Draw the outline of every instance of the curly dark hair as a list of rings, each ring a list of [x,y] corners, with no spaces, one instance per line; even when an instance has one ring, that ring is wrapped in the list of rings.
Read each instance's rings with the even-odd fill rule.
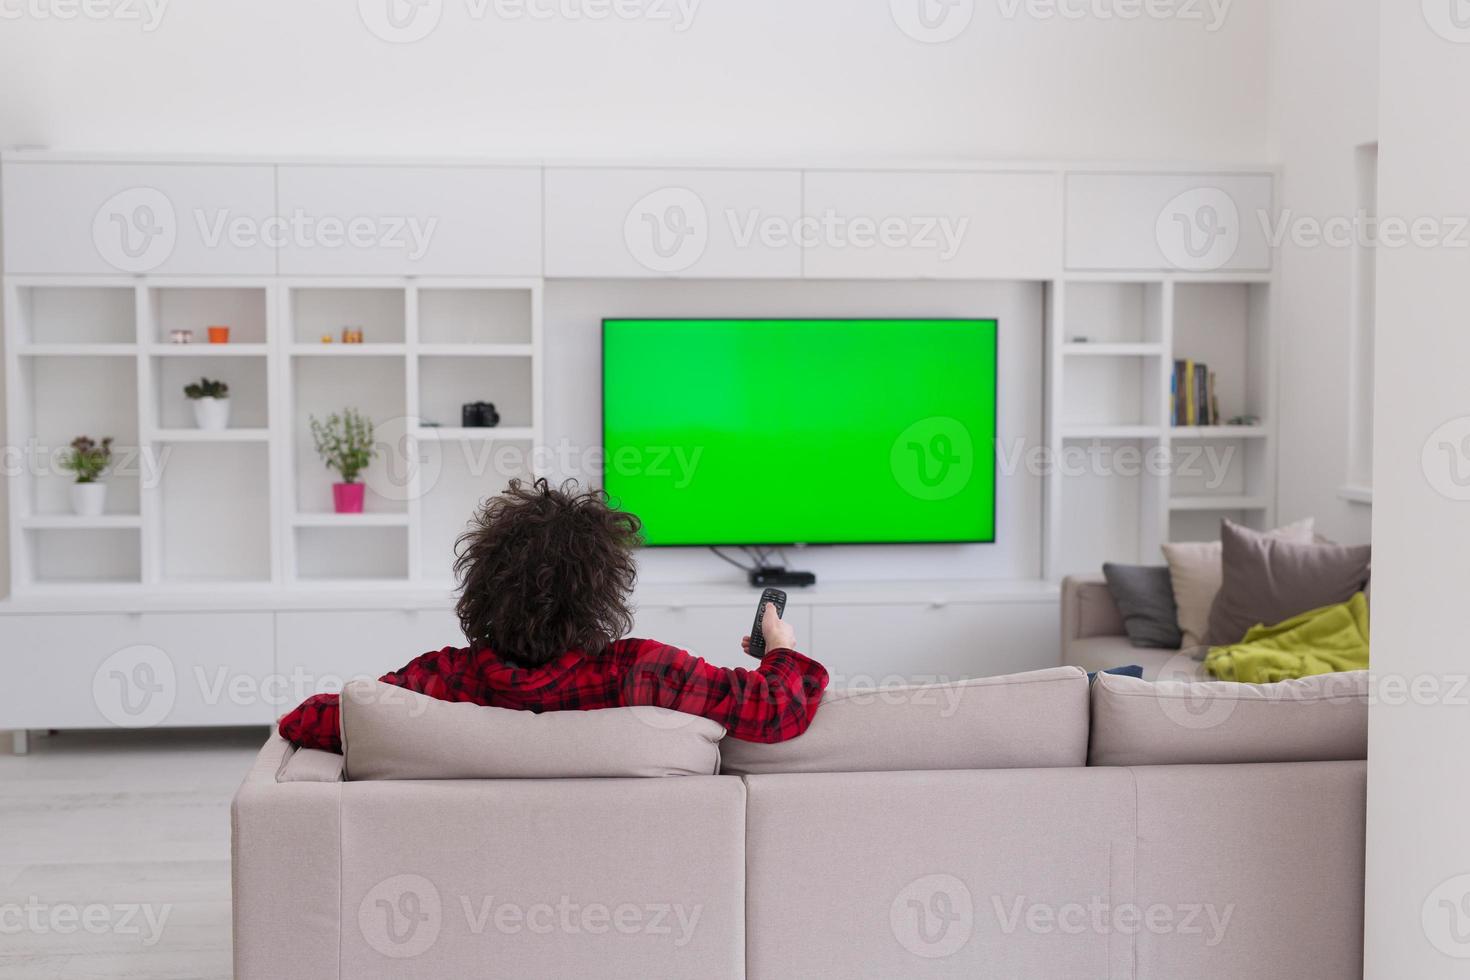
[[[525,666],[544,664],[574,649],[596,655],[633,628],[629,599],[637,576],[633,551],[640,543],[641,520],[612,506],[604,491],[579,488],[574,480],[552,488],[544,478],[530,483],[512,480],[504,493],[488,501],[456,544],[455,571],[461,592],[456,611],[465,635],[473,647],[487,646],[508,661]]]

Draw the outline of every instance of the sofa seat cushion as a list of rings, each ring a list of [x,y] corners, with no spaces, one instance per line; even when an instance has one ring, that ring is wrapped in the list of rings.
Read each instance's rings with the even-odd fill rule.
[[[1367,671],[1323,675],[1265,685],[1219,682],[1149,681],[1101,674],[1092,685],[1090,766],[1124,766],[1273,763],[1354,760],[1366,759],[1369,688]]]
[[[727,739],[723,747],[723,772],[742,775],[778,773],[1052,768],[1085,765],[1088,700],[1086,673],[1075,667],[1061,667],[1024,674],[962,681],[949,684],[828,692],[807,731],[798,738],[772,746]]]
[[[376,681],[358,680],[344,687],[340,717],[345,772],[347,780],[645,777],[716,774],[719,766],[719,744],[725,729],[714,721],[665,709],[639,707],[541,713],[443,701]]]

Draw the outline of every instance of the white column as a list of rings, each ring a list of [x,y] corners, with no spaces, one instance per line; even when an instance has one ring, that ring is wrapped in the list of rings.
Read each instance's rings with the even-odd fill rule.
[[[1387,241],[1388,225],[1380,225],[1376,352],[1372,651],[1377,697],[1371,711],[1368,789],[1365,967],[1367,980],[1445,980],[1470,976],[1470,741],[1470,713],[1462,683],[1470,668],[1470,403],[1470,256],[1463,216],[1470,214],[1470,128],[1464,125],[1465,94],[1470,91],[1470,24],[1460,25],[1456,0],[1389,0],[1381,5],[1379,217],[1404,223],[1424,240],[1401,245]],[[1333,24],[1322,24],[1323,41],[1330,39]]]

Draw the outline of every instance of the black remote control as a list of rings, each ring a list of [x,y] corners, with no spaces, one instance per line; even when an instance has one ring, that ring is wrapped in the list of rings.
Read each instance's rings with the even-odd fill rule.
[[[763,617],[767,603],[775,605],[778,616],[783,615],[787,600],[787,593],[777,589],[765,589],[762,594],[756,611],[754,623],[750,635],[751,639],[749,653],[753,657],[760,659],[764,657],[766,644],[762,628]]]

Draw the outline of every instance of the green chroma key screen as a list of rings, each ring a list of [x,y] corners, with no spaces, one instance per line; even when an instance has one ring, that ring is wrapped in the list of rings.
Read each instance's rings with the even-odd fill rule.
[[[770,545],[804,543],[993,542],[995,529],[997,321],[990,319],[956,320],[912,319],[853,320],[608,319],[603,322],[605,488],[618,505],[641,516],[650,545]]]

